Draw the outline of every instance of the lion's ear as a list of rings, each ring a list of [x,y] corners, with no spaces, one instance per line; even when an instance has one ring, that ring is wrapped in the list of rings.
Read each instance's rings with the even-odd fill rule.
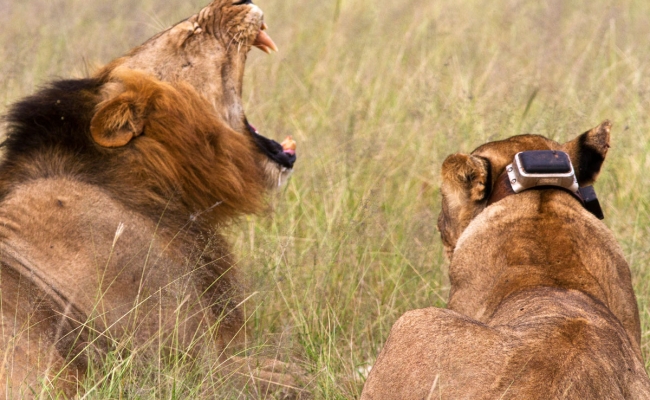
[[[90,130],[93,140],[101,146],[112,148],[126,146],[133,138],[142,134],[144,126],[144,115],[146,108],[146,102],[135,90],[126,90],[98,104],[96,112],[91,121]]]
[[[182,22],[174,26],[169,30],[168,37],[169,42],[175,47],[181,48],[188,39],[194,35],[202,33],[203,31],[196,21],[194,21],[195,17],[190,19]]]
[[[487,159],[471,155],[459,154],[447,156],[442,166],[442,183],[441,187],[442,201],[442,211],[439,217],[438,225],[448,256],[452,252],[457,240],[467,226],[485,207],[491,186],[490,177],[490,164]]]
[[[479,202],[485,199],[488,193],[489,181],[488,183],[490,165],[488,161],[484,158],[471,155],[459,154],[455,154],[447,157],[443,163],[442,168],[442,180],[443,190],[451,196],[458,197],[457,202]]]
[[[569,154],[575,170],[577,179],[580,186],[590,185],[596,180],[606,156],[609,148],[611,125],[610,121],[606,120],[596,127],[582,134],[573,140],[564,144],[564,150]]]

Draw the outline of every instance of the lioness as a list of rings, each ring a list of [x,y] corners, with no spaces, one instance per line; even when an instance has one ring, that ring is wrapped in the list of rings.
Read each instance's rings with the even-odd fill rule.
[[[447,309],[430,308],[407,312],[396,323],[364,387],[362,399],[542,399],[559,398],[582,399],[631,399],[650,398],[650,382],[645,371],[641,353],[639,316],[628,267],[620,248],[606,226],[585,209],[575,194],[557,187],[544,186],[503,197],[505,187],[513,187],[508,173],[516,153],[533,150],[562,150],[569,155],[579,186],[587,186],[596,179],[609,148],[610,123],[606,122],[563,145],[537,135],[523,135],[481,145],[469,155],[453,154],[442,165],[442,211],[439,217],[439,229],[450,259],[451,293]]]
[[[207,334],[217,351],[229,346],[243,329],[242,290],[228,245],[218,230],[237,216],[263,210],[265,192],[284,180],[295,162],[294,146],[284,147],[259,135],[247,121],[240,103],[245,56],[253,45],[268,51],[276,46],[266,33],[261,10],[249,1],[216,0],[196,15],[161,33],[87,79],[59,81],[12,106],[6,118],[8,127],[0,167],[0,398],[37,396],[56,378],[55,386],[74,395],[78,378],[86,372],[87,354],[103,353],[126,342],[133,347],[153,342],[194,352]],[[265,381],[282,380],[275,368],[263,377]]]

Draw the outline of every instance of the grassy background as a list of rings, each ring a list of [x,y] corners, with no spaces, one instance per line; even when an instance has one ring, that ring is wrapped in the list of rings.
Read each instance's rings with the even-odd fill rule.
[[[643,352],[650,359],[650,301],[649,208],[650,124],[646,111],[650,106],[649,2],[645,0],[590,1],[466,0],[456,2],[365,0],[258,0],[280,52],[269,57],[253,49],[247,69],[244,98],[249,119],[265,135],[279,139],[291,133],[298,142],[299,160],[292,180],[276,199],[274,215],[243,219],[229,232],[240,264],[255,295],[247,305],[250,316],[249,348],[299,363],[308,371],[316,398],[355,398],[360,394],[365,373],[378,354],[393,322],[408,309],[444,305],[449,287],[442,247],[435,225],[439,207],[439,167],[447,154],[469,151],[487,141],[527,132],[543,134],[559,141],[567,140],[609,118],[614,124],[611,150],[597,187],[606,216],[605,223],[614,231],[630,264],[641,312]],[[21,2],[0,0],[0,109],[53,78],[85,75],[92,66],[108,62],[163,28],[199,10],[207,0],[162,1],[32,0]],[[176,365],[144,372],[129,363],[108,367],[107,372],[119,371],[120,379],[99,385],[89,398],[117,397],[116,393],[130,393],[129,397],[158,398],[211,397],[195,388],[203,371],[188,371]],[[142,392],[128,387],[150,387]]]

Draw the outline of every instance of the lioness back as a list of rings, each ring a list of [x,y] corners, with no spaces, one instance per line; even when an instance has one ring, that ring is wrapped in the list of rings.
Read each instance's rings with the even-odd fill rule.
[[[430,398],[453,399],[632,399],[647,398],[650,388],[643,364],[638,358],[629,356],[635,351],[622,326],[614,321],[604,307],[580,292],[547,290],[539,293],[526,293],[508,300],[493,321],[488,324],[481,324],[466,316],[450,310],[430,308],[406,312],[394,325],[389,338],[364,388],[362,399],[423,399]],[[543,310],[544,317],[530,317],[520,310],[530,306],[527,296],[535,296],[535,306]],[[563,300],[563,304],[557,304],[558,297]]]

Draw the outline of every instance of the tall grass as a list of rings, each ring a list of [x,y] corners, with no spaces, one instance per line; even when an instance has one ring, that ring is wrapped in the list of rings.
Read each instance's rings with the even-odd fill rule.
[[[444,305],[449,286],[442,248],[435,225],[439,207],[439,167],[448,153],[467,152],[487,141],[529,132],[542,134],[563,142],[609,118],[613,121],[612,149],[596,187],[606,214],[605,223],[613,230],[631,266],[643,327],[642,346],[646,359],[650,359],[650,259],[648,237],[650,226],[650,123],[646,112],[650,107],[649,1],[641,0],[594,1],[466,0],[453,2],[366,0],[259,0],[280,52],[270,57],[253,50],[248,63],[244,97],[248,117],[265,135],[280,139],[291,133],[297,140],[299,158],[292,181],[273,200],[274,214],[245,218],[228,232],[253,297],[246,305],[249,319],[247,346],[252,352],[275,356],[304,366],[315,398],[356,398],[393,322],[408,309]],[[16,2],[0,1],[0,58],[0,100],[5,107],[51,78],[85,75],[87,69],[116,57],[161,29],[199,9],[206,1],[155,1],[39,0]],[[168,363],[147,367],[131,356],[110,363],[98,374],[118,374],[121,379],[106,379],[88,393],[88,398],[117,398],[125,392],[139,398],[211,397],[199,389],[205,378],[205,363]],[[232,388],[219,395],[236,398],[242,395]]]

